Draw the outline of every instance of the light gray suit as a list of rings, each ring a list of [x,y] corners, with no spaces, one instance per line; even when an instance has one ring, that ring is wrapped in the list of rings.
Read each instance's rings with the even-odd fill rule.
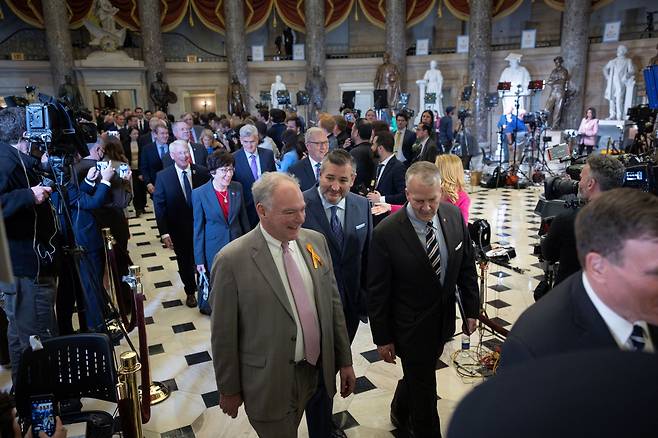
[[[277,422],[291,415],[291,410],[298,410],[298,423],[305,406],[295,406],[299,394],[294,394],[296,383],[295,347],[297,330],[290,302],[260,226],[225,246],[216,257],[212,267],[211,280],[214,293],[211,297],[211,346],[219,394],[231,395],[241,393],[250,422]],[[330,254],[325,238],[316,231],[301,229],[297,243],[301,249],[313,283],[315,300],[321,332],[321,364],[325,386],[331,398],[336,393],[335,376],[339,368],[353,364],[341,302],[333,271]],[[310,243],[322,262],[315,269],[306,246]]]

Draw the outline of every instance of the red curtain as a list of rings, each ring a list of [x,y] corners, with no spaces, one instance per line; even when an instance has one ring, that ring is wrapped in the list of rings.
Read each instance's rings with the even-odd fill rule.
[[[276,11],[286,25],[299,32],[305,32],[305,27],[304,4],[303,0],[275,0]],[[329,31],[339,26],[348,16],[354,4],[355,0],[325,0],[325,23],[326,31]]]
[[[494,0],[492,14],[494,18],[501,18],[514,12],[523,2],[523,0]],[[469,19],[470,11],[469,0],[444,0],[446,6],[454,16],[462,20],[466,21]]]
[[[424,19],[433,9],[435,4],[435,0],[406,0],[407,19],[406,22],[407,27],[413,26]],[[385,28],[386,0],[358,0],[361,9],[368,20],[375,25],[382,28]]]
[[[23,21],[35,27],[44,28],[44,22],[42,12],[42,0],[6,0],[7,4],[14,14],[18,16]],[[71,28],[77,28],[81,26],[83,21],[89,14],[93,4],[93,0],[68,0],[67,11]]]

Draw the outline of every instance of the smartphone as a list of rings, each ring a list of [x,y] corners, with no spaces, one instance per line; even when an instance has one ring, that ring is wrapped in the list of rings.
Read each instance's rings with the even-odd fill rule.
[[[121,163],[118,169],[119,171],[119,177],[123,179],[125,178],[130,170],[129,165],[126,163]]]
[[[56,407],[52,394],[31,397],[31,422],[33,434],[33,437],[38,438],[40,432],[42,431],[49,436],[53,436],[55,432],[56,421],[55,419],[57,414]]]
[[[109,163],[105,161],[97,161],[96,164],[96,168],[97,168],[99,172],[104,170],[108,167]]]

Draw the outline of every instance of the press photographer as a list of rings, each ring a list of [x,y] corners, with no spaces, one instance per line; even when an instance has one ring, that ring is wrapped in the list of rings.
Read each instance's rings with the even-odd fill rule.
[[[8,239],[13,272],[15,279],[13,284],[0,283],[0,291],[4,296],[4,308],[9,322],[8,331],[9,346],[12,365],[12,378],[15,382],[22,351],[29,346],[29,336],[37,335],[44,340],[57,334],[57,329],[54,310],[56,287],[56,262],[59,257],[55,215],[48,201],[52,191],[51,187],[43,186],[36,171],[41,165],[39,160],[20,151],[29,151],[29,144],[24,137],[26,129],[25,108],[14,107],[0,110],[0,198]]]
[[[576,239],[574,230],[575,218],[581,206],[569,208],[554,218],[546,235],[542,236],[541,245],[541,255],[550,263],[560,262],[555,280],[554,285],[556,285],[581,268],[577,255],[576,246]],[[602,192],[623,186],[624,167],[620,161],[612,157],[600,155],[591,155],[582,169],[578,186],[578,197],[582,204],[597,198]]]

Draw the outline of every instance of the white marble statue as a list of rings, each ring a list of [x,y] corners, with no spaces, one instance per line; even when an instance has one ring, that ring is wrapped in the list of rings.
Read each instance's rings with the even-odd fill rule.
[[[632,105],[633,94],[635,83],[635,69],[631,59],[626,56],[628,50],[623,44],[617,47],[617,57],[609,61],[603,69],[603,73],[606,79],[607,83],[604,97],[609,101],[609,120],[621,120],[625,119],[628,108]]]
[[[109,0],[94,0],[93,9],[94,13],[98,19],[100,26],[86,18],[83,23],[91,35],[92,39],[89,44],[92,46],[98,46],[105,51],[109,52],[114,51],[124,43],[126,32],[126,28],[117,28],[116,23],[115,16],[119,9],[113,6]]]
[[[287,90],[286,85],[282,81],[282,77],[279,75],[275,75],[275,82],[271,84],[270,92],[271,96],[271,107],[274,108],[279,108],[279,109],[284,107],[284,105],[279,105],[277,98],[277,91]]]
[[[499,82],[511,82],[510,90],[500,92],[502,100],[503,112],[506,113],[511,112],[516,114],[516,101],[517,91],[519,94],[519,112],[525,109],[525,96],[529,96],[528,85],[531,79],[528,70],[524,67],[520,65],[522,54],[511,53],[504,59],[510,63],[508,67],[504,69],[500,77]]]
[[[430,104],[426,103],[424,109],[431,109],[442,118],[444,114],[442,100],[443,96],[442,92],[443,78],[441,71],[437,67],[437,62],[433,59],[430,63],[430,69],[425,72],[423,79],[426,83],[425,93],[436,93],[436,104]]]

